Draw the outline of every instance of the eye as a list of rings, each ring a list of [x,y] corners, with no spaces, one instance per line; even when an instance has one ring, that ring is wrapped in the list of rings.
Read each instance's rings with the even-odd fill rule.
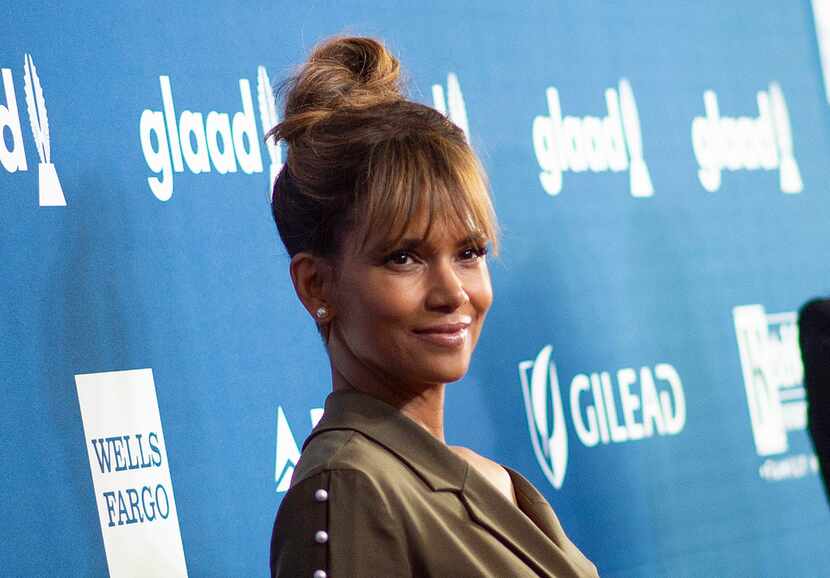
[[[387,256],[384,261],[386,263],[401,266],[411,264],[406,260],[413,260],[412,256],[409,252],[405,251],[395,251]]]
[[[462,250],[461,255],[463,259],[468,260],[476,260],[480,258],[485,256],[488,252],[487,246],[473,246]]]

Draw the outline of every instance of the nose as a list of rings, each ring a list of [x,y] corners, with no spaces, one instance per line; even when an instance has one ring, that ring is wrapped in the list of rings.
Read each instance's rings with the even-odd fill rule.
[[[430,309],[453,311],[470,301],[469,296],[464,287],[463,281],[454,268],[452,263],[442,259],[432,267],[429,290],[427,295],[426,306]]]

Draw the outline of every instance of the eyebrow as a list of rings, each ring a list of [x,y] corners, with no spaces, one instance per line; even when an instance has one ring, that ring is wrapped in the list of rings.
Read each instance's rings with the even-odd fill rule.
[[[459,248],[472,244],[484,244],[487,240],[486,236],[480,233],[473,233],[458,241],[456,245]],[[416,249],[426,244],[426,240],[419,238],[405,238],[396,246],[406,250]]]

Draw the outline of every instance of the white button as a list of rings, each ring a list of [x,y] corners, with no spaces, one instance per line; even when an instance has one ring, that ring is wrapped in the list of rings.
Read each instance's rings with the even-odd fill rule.
[[[316,570],[313,575],[313,578],[327,578],[327,573],[323,570]]]
[[[319,502],[323,502],[327,500],[328,498],[328,492],[324,489],[317,489],[314,495],[315,499],[315,500]]]
[[[315,537],[315,541],[318,543],[323,544],[327,542],[328,540],[328,535],[326,531],[321,530],[316,532]]]

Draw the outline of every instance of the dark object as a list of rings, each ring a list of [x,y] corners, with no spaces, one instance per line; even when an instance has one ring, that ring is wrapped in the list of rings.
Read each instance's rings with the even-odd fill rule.
[[[799,338],[804,370],[804,381],[808,405],[808,428],[814,444],[827,494],[830,500],[830,299],[810,301],[802,307],[799,313]]]

